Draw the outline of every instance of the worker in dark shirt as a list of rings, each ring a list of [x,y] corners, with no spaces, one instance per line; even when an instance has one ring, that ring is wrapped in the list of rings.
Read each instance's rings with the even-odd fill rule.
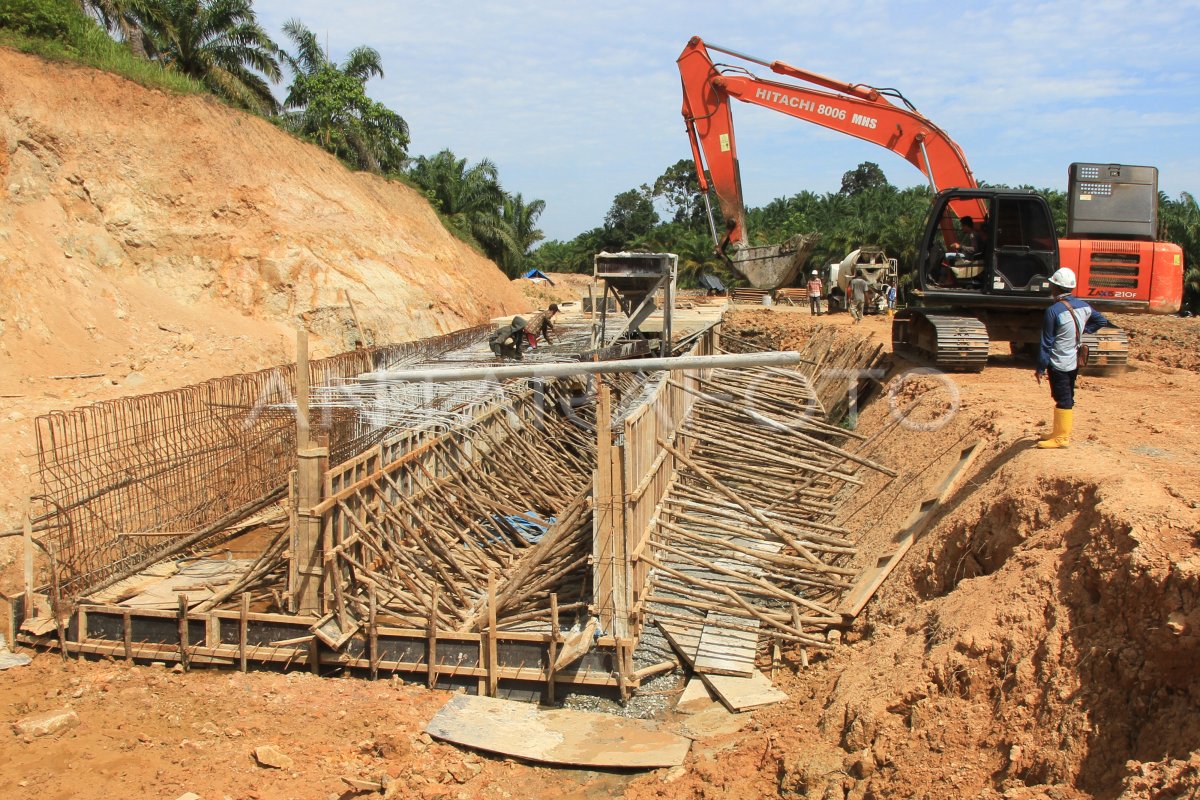
[[[500,327],[489,339],[489,347],[496,356],[503,358],[523,359],[523,351],[527,344],[527,340],[524,334],[527,324],[525,318],[518,316],[514,316],[510,324]]]

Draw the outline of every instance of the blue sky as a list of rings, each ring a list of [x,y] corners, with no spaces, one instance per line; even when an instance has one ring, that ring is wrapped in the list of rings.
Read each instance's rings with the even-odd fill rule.
[[[671,163],[690,156],[680,111],[681,98],[675,60],[691,36],[769,60],[776,59],[844,81],[896,88],[961,145],[978,180],[1065,189],[1067,167],[1073,160],[1149,164],[1160,169],[1160,188],[1170,195],[1200,191],[1200,0],[1165,2],[1018,0],[1003,3],[877,2],[828,3],[804,0],[543,2],[536,0],[443,3],[255,0],[260,22],[283,45],[283,22],[295,16],[317,33],[337,61],[358,44],[380,50],[386,75],[370,83],[369,94],[402,115],[411,127],[413,156],[449,148],[472,162],[490,157],[508,191],[547,201],[540,225],[550,239],[568,239],[601,223],[616,194],[654,180]],[[876,161],[895,186],[919,185],[925,179],[909,164],[887,150],[766,110],[738,103],[734,109],[745,201],[753,206],[803,190],[837,191],[842,174],[864,161]]]

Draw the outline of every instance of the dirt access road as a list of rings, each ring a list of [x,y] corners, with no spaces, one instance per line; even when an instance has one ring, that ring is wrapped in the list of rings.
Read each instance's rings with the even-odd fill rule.
[[[1186,797],[1200,790],[1200,556],[1198,362],[1199,321],[1129,318],[1135,364],[1125,375],[1080,380],[1075,442],[1069,451],[1037,451],[1031,445],[1049,426],[1049,389],[1034,382],[1031,366],[1001,355],[980,375],[907,377],[895,403],[924,395],[919,425],[896,427],[870,454],[901,471],[894,481],[876,477],[856,495],[845,520],[869,556],[885,551],[915,504],[928,494],[966,443],[980,441],[977,456],[929,527],[838,649],[801,670],[793,652],[775,680],[791,699],[754,713],[740,731],[698,740],[683,768],[635,775],[549,769],[462,751],[425,740],[419,732],[449,695],[403,684],[289,674],[198,671],[183,675],[162,667],[71,661],[41,653],[31,666],[0,673],[0,796],[16,798],[177,797],[191,791],[204,798],[323,798],[349,796],[341,777],[395,776],[402,797],[491,798],[709,798]],[[889,340],[886,319],[871,318],[852,328],[846,315],[812,318],[804,310],[751,310],[732,313],[728,329],[787,347],[802,345],[816,325],[837,325],[843,334]],[[53,737],[26,738],[7,732],[8,724],[30,714],[64,708],[77,712],[78,724]],[[859,414],[858,429],[869,434],[890,420],[888,398],[878,394]],[[257,766],[252,751],[271,743],[292,760],[282,769]],[[884,383],[915,366],[897,359]]]

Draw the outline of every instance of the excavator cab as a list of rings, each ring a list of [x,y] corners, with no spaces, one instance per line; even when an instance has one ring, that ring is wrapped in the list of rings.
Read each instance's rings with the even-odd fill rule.
[[[956,190],[940,192],[935,198],[928,215],[914,281],[927,301],[937,299],[961,303],[964,294],[1018,297],[1049,296],[1048,278],[1058,267],[1058,247],[1051,213],[1045,199],[1033,192],[1004,190]]]
[[[1041,329],[1029,312],[1042,310],[1049,304],[1049,277],[1059,266],[1058,243],[1049,206],[1042,197],[1031,191],[984,189],[951,189],[936,194],[928,215],[916,263],[910,266],[911,291],[909,308],[894,317],[892,342],[897,352],[911,351],[930,359],[941,369],[982,370],[986,364],[991,341],[1009,341],[1017,349],[1036,341]],[[963,224],[969,216],[973,225]]]

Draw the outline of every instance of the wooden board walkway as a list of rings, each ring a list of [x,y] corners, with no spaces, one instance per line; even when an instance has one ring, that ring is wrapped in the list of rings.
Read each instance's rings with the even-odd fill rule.
[[[854,586],[845,596],[837,609],[842,616],[844,625],[850,625],[882,585],[926,528],[951,492],[957,479],[973,461],[978,450],[978,442],[974,442],[961,450],[958,459],[950,468],[931,496],[919,502],[896,539],[894,549],[882,555],[870,566],[861,573]]]
[[[755,658],[757,647],[759,622],[755,619],[709,612],[700,635],[694,666],[696,673],[749,677],[755,670]],[[753,630],[742,630],[749,627]]]

